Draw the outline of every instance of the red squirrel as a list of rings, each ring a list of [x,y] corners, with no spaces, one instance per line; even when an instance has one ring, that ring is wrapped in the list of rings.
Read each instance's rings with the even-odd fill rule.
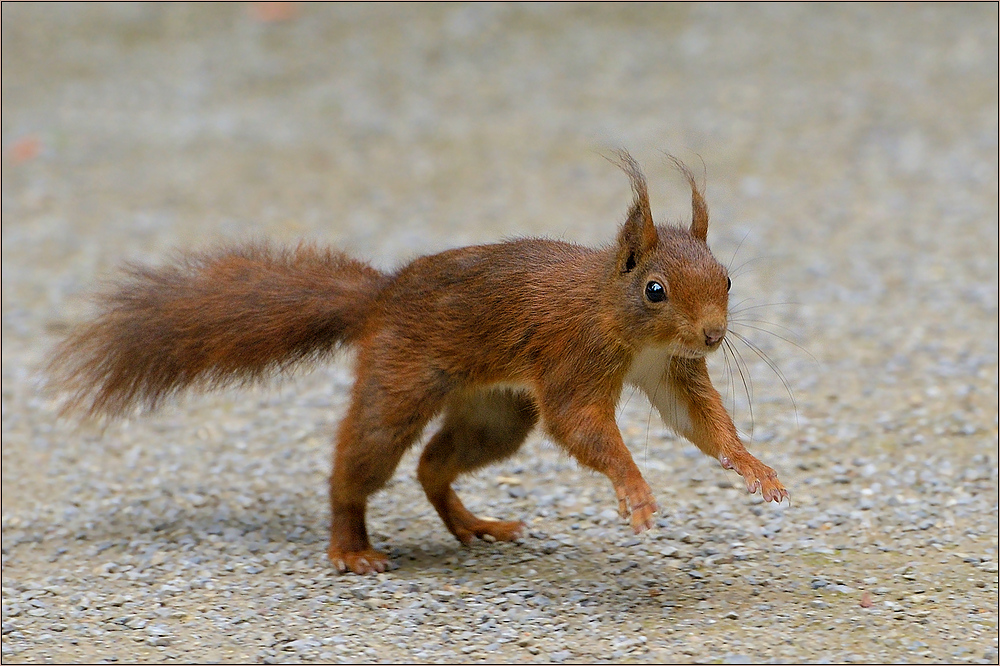
[[[99,299],[100,313],[61,343],[49,367],[56,386],[69,393],[68,408],[81,407],[90,414],[119,418],[139,406],[152,409],[176,392],[189,387],[208,388],[263,379],[299,364],[310,364],[348,345],[356,348],[355,379],[349,410],[339,425],[329,489],[331,515],[330,560],[339,571],[367,574],[385,571],[390,561],[369,542],[365,518],[367,499],[389,480],[403,455],[433,417],[443,412],[442,425],[423,450],[417,472],[425,493],[450,532],[465,544],[477,537],[510,542],[524,533],[523,522],[481,519],[467,510],[451,486],[458,476],[514,454],[537,423],[581,464],[610,478],[621,514],[637,533],[650,528],[658,505],[616,426],[616,407],[626,383],[644,392],[669,426],[745,479],[748,491],[777,502],[789,496],[774,471],[746,451],[707,371],[706,355],[719,348],[727,332],[729,275],[707,247],[708,209],[691,171],[673,159],[693,191],[690,227],[654,225],[644,176],[635,160],[623,150],[616,161],[630,178],[634,198],[615,243],[599,250],[554,240],[528,239],[454,249],[419,258],[390,275],[337,251],[302,245],[290,250],[254,243],[181,258],[160,268],[130,266],[126,279]]]

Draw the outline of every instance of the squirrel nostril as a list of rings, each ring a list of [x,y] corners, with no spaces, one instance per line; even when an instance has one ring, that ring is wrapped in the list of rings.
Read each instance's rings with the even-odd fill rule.
[[[706,346],[711,346],[719,342],[724,336],[726,331],[725,327],[706,327],[704,330],[705,342]]]

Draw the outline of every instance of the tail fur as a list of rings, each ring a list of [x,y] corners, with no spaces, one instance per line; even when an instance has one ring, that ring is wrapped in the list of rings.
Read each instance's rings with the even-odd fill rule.
[[[100,312],[94,320],[79,327],[57,349],[48,369],[54,388],[70,394],[65,410],[81,409],[93,416],[121,417],[137,406],[153,409],[174,394],[189,387],[210,388],[256,381],[333,352],[339,345],[350,343],[361,333],[369,310],[388,277],[371,266],[334,251],[303,244],[294,249],[278,249],[265,244],[251,244],[200,254],[183,254],[172,264],[158,268],[128,265],[125,278],[111,291],[98,298]]]

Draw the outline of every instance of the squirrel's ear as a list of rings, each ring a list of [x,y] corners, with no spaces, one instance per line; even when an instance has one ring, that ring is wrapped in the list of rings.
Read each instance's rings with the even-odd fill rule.
[[[635,267],[639,260],[654,250],[658,242],[658,235],[652,218],[645,178],[638,164],[625,150],[617,152],[617,163],[626,173],[630,179],[635,198],[628,212],[627,218],[618,235],[618,264],[620,272],[628,273]]]
[[[692,192],[692,220],[690,232],[694,237],[707,242],[707,235],[709,215],[706,203],[694,177],[690,171],[680,160],[673,156],[668,154],[666,156],[685,178],[688,182]]]

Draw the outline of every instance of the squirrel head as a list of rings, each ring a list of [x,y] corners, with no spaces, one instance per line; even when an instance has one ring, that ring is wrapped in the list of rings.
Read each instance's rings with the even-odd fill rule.
[[[731,283],[726,268],[715,259],[707,245],[708,208],[691,172],[677,158],[669,158],[688,181],[692,192],[692,221],[689,228],[655,225],[652,218],[645,178],[635,160],[625,151],[618,153],[619,165],[630,178],[634,194],[634,200],[618,236],[614,279],[622,288],[615,292],[624,311],[625,335],[636,347],[652,344],[669,348],[675,356],[702,357],[720,346],[727,330],[728,294]]]

